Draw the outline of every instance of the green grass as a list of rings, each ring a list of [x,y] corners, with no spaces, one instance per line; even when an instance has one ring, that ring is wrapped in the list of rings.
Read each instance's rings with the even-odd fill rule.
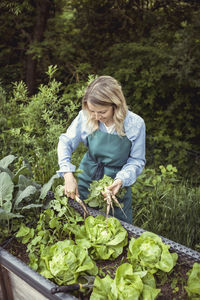
[[[142,228],[148,230],[193,249],[198,250],[200,245],[200,187],[195,187],[184,181],[178,181],[175,174],[164,174],[159,175],[154,171],[147,170],[138,180],[138,182],[132,187],[133,195],[133,224]],[[158,178],[160,178],[158,183]]]

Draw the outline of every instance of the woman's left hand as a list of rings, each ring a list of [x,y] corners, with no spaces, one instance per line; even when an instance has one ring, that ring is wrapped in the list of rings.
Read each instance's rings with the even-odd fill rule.
[[[122,181],[121,179],[117,179],[111,184],[113,185],[108,186],[107,189],[111,191],[113,195],[116,195],[121,187],[123,182]]]

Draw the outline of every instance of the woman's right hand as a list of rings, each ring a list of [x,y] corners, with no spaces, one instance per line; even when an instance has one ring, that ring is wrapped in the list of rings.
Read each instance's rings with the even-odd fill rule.
[[[76,196],[80,197],[78,191],[78,185],[76,180],[72,172],[68,172],[64,174],[65,185],[64,186],[64,191],[66,196],[71,198],[74,199],[75,199],[75,195]]]

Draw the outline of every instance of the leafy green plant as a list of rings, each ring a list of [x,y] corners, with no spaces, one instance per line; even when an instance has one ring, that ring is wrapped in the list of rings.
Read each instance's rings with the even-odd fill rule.
[[[127,255],[128,260],[133,266],[133,270],[146,270],[153,274],[157,272],[157,270],[161,270],[165,272],[170,272],[175,265],[178,258],[177,253],[170,253],[169,250],[170,246],[163,243],[161,238],[157,235],[151,232],[143,232],[137,239],[131,238]]]
[[[123,300],[130,299],[141,299],[145,300],[152,299],[156,299],[157,295],[160,293],[160,289],[156,289],[155,280],[150,280],[146,277],[147,273],[143,271],[135,272],[130,264],[124,263],[118,267],[116,271],[115,278],[113,279],[108,275],[102,279],[97,276],[95,279],[93,291],[90,298],[92,300],[96,300],[107,299],[112,300],[119,299]]]
[[[104,193],[105,188],[109,186],[113,183],[113,179],[109,176],[105,175],[104,176],[102,179],[98,180],[93,180],[89,188],[89,194],[88,198],[83,201],[88,204],[91,207],[97,207],[101,208],[101,211],[105,212],[107,207],[107,204],[102,193],[103,191]],[[118,199],[123,197],[126,192],[126,188],[121,188],[123,189],[120,189],[116,196]],[[117,206],[117,202],[116,204],[113,200],[113,205],[116,206]]]
[[[161,165],[159,166],[159,170],[146,168],[138,178],[134,185],[131,187],[133,198],[133,206],[132,204],[133,212],[133,224],[148,230],[156,233],[160,233],[159,228],[164,224],[163,228],[167,225],[159,221],[164,218],[161,210],[169,208],[165,206],[165,200],[172,190],[174,186],[176,186],[178,182],[177,171],[176,167],[175,167],[170,164],[165,167]],[[159,219],[157,222],[157,217]]]
[[[17,238],[21,239],[22,243],[27,244],[27,250],[29,254],[29,266],[41,274],[45,277],[53,280],[59,284],[69,284],[76,283],[79,277],[86,275],[97,275],[98,269],[96,265],[89,256],[86,249],[76,245],[74,243],[70,238],[71,236],[70,225],[73,224],[77,227],[79,222],[83,222],[83,219],[78,212],[68,205],[68,198],[63,195],[63,186],[59,185],[55,188],[54,198],[47,204],[48,208],[41,213],[35,229],[22,224],[16,235]]]
[[[200,299],[200,264],[198,263],[194,263],[192,269],[188,271],[187,275],[188,275],[187,287],[186,285],[185,288],[187,292],[189,299],[194,299],[192,300]]]
[[[87,82],[82,82],[75,84],[69,84],[64,88],[61,83],[54,78],[55,74],[58,70],[57,66],[49,66],[48,70],[46,73],[49,80],[46,84],[41,84],[38,88],[38,92],[32,96],[28,96],[27,87],[23,81],[13,83],[12,95],[7,95],[0,90],[3,95],[3,111],[6,117],[6,122],[0,120],[3,124],[0,138],[1,150],[3,154],[9,153],[26,158],[31,164],[34,178],[36,182],[43,184],[49,180],[49,178],[55,174],[57,166],[57,148],[58,138],[61,133],[66,132],[67,128],[78,113],[81,107],[81,103],[80,98],[83,94]]]
[[[77,283],[79,277],[86,275],[91,275],[95,276],[98,272],[98,269],[96,265],[89,256],[86,249],[76,245],[74,243],[72,240],[66,240],[62,241],[58,241],[53,245],[42,249],[41,254],[40,261],[39,265],[38,272],[42,275],[47,278],[54,279],[54,281],[60,285],[63,284],[70,284]]]
[[[17,218],[26,218],[27,221],[33,220],[37,214],[38,210],[36,210],[44,205],[44,200],[53,183],[54,179],[58,177],[55,174],[43,187],[30,179],[32,174],[30,166],[26,161],[24,161],[22,167],[15,172],[12,168],[13,168],[12,164],[17,157],[13,155],[9,155],[0,160],[0,217],[1,221],[0,222],[3,229],[1,232],[1,239],[3,239],[17,229],[20,225],[20,221],[16,221]]]
[[[78,212],[68,204],[68,199],[66,195],[64,193],[64,186],[62,185],[57,185],[54,192],[53,197],[47,206],[48,208],[54,210],[58,217],[61,218],[65,218],[65,222],[69,222],[71,221],[75,223],[81,222],[84,220]],[[79,170],[75,170],[77,171],[73,173],[76,175]]]
[[[154,169],[150,169],[146,168],[138,178],[135,184],[131,187],[133,196],[133,198],[139,199],[142,201],[146,199],[147,197],[150,198],[154,196],[155,197],[162,197],[168,193],[169,193],[172,188],[174,184],[178,183],[177,170],[178,169],[170,164],[165,167],[164,165],[159,166],[159,171],[158,171]]]
[[[73,232],[75,236],[75,240],[77,244],[84,247],[88,249],[90,256],[94,259],[104,259],[102,260],[110,259],[114,259],[118,257],[122,253],[123,249],[128,243],[128,234],[126,230],[122,226],[119,220],[113,217],[106,219],[103,215],[99,215],[96,217],[90,216],[86,218],[84,224],[78,227],[76,226],[71,226],[70,228],[72,232]]]
[[[39,216],[39,219],[35,225],[35,228],[27,226],[22,223],[19,230],[15,236],[23,242],[21,243],[27,244],[27,251],[29,254],[29,265],[36,271],[38,270],[40,262],[41,250],[48,246],[52,246],[55,242],[67,239],[71,239],[70,225],[73,224],[77,225],[79,222],[83,222],[83,217],[74,209],[68,205],[68,198],[63,195],[63,186],[58,185],[55,190],[54,194],[53,199],[46,203],[46,209],[41,212]]]
[[[160,165],[159,169],[145,169],[141,175],[138,178],[135,184],[131,187],[133,195],[133,224],[144,229],[163,236],[193,249],[200,243],[199,235],[200,225],[199,219],[200,207],[200,190],[199,186],[192,186],[189,182],[182,179],[179,175],[176,168],[171,165],[167,165],[166,167]]]

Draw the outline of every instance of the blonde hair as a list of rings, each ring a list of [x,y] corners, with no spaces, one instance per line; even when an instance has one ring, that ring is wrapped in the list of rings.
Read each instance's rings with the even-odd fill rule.
[[[98,120],[93,119],[88,107],[87,103],[89,102],[93,105],[106,106],[113,106],[114,115],[113,113],[113,119],[117,133],[121,136],[125,135],[123,123],[128,110],[126,102],[121,86],[117,81],[117,80],[110,76],[100,76],[90,83],[87,88],[84,96],[82,100],[82,109],[86,112],[88,120],[88,124],[92,132],[98,129]]]

